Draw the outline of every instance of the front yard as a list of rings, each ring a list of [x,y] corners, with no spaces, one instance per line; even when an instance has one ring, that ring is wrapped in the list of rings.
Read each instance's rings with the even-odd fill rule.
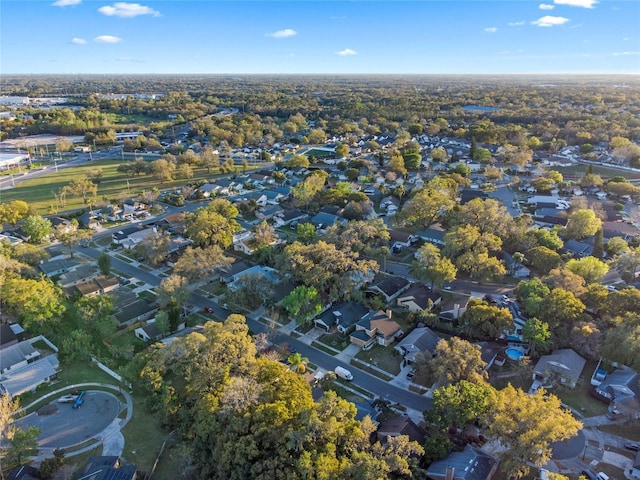
[[[370,350],[366,351],[362,350],[355,355],[355,358],[366,364],[368,366],[376,367],[385,371],[392,375],[396,375],[400,373],[401,367],[402,357],[399,352],[395,350],[392,346],[384,347],[380,345],[374,345]]]
[[[350,345],[350,341],[348,336],[345,336],[337,332],[332,333],[328,333],[321,336],[317,341],[328,346],[336,350],[343,351],[346,347]]]

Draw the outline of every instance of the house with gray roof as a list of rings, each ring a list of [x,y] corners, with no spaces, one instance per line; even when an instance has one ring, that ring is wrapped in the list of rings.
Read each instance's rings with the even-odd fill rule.
[[[380,295],[385,298],[385,303],[388,303],[394,300],[411,286],[411,282],[407,278],[393,275],[384,275],[381,279],[371,285],[366,292],[375,295]]]
[[[323,231],[337,223],[344,224],[347,220],[337,215],[324,212],[318,212],[310,221],[319,232]]]
[[[314,324],[329,331],[331,327],[336,326],[339,332],[343,334],[355,327],[356,323],[364,317],[369,311],[365,306],[357,302],[344,302],[335,305],[326,310],[314,319]]]
[[[115,313],[114,316],[120,327],[131,325],[139,321],[149,320],[158,310],[158,305],[156,302],[148,300],[144,298],[139,298],[139,299],[127,305],[121,310]]]
[[[407,364],[413,364],[416,360],[416,354],[420,353],[425,355],[427,359],[433,357],[437,345],[441,338],[428,327],[417,327],[408,334],[394,347],[403,357]]]
[[[411,285],[408,289],[397,296],[396,301],[398,306],[415,313],[426,311],[430,311],[435,306],[440,304],[442,300],[441,294],[432,290],[422,283],[418,283]]]
[[[433,462],[429,467],[426,473],[427,478],[434,480],[490,480],[497,469],[498,463],[497,459],[469,445],[467,445],[462,452],[451,452],[446,458]]]
[[[57,259],[44,262],[40,263],[38,267],[48,278],[68,272],[80,265],[80,263],[76,261],[64,259]]]
[[[636,398],[640,398],[640,389],[638,372],[624,365],[607,374],[596,387],[596,391],[599,395],[616,402],[624,402],[630,399]]]
[[[438,224],[434,224],[424,230],[418,231],[415,235],[420,239],[424,241],[435,245],[439,247],[445,246],[444,237],[446,233],[442,227]]]
[[[89,280],[98,276],[98,269],[96,265],[92,263],[93,264],[83,264],[72,270],[60,275],[58,283],[62,288],[67,288],[72,286]]]
[[[571,388],[575,388],[584,367],[586,360],[572,349],[561,349],[553,352],[552,354],[541,356],[534,369],[533,376],[533,380],[538,382],[542,385],[558,382]]]

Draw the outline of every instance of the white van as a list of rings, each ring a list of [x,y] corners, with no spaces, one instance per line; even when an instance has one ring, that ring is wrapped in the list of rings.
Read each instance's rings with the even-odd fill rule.
[[[597,474],[597,478],[600,480],[609,480],[609,476],[603,472],[598,472]]]
[[[353,376],[350,371],[340,366],[337,366],[334,371],[337,376],[343,379],[348,381],[352,381],[353,380]],[[604,480],[609,480],[607,479],[601,479]]]

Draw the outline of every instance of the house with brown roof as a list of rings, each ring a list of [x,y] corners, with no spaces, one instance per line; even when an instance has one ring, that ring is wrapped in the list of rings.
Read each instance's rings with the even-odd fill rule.
[[[119,281],[117,277],[98,276],[81,283],[76,284],[72,287],[83,296],[88,297],[92,297],[105,294],[111,292],[119,287]]]
[[[391,318],[391,309],[386,312],[380,310],[376,312],[372,311],[368,312],[361,320],[356,323],[355,329],[350,335],[350,342],[367,350],[377,343],[378,345],[388,346],[403,335],[403,331],[401,326]]]
[[[410,441],[415,441],[422,445],[427,437],[427,434],[425,430],[414,423],[408,415],[394,415],[381,422],[378,426],[376,434],[380,443],[385,443],[389,437],[396,437],[404,435],[408,436]]]

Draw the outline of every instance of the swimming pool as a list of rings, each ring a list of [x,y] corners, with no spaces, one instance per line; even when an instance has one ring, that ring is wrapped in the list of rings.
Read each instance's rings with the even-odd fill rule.
[[[508,347],[505,352],[508,358],[512,360],[519,360],[525,355],[523,351],[519,348],[512,347]]]

